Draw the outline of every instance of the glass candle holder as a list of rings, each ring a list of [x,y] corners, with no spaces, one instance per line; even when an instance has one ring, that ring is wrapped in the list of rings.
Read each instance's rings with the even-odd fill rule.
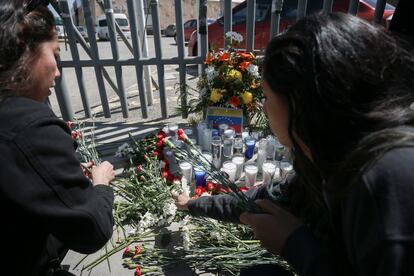
[[[264,185],[267,185],[271,183],[276,170],[276,163],[274,162],[269,161],[265,161],[263,164],[262,168],[263,182]]]
[[[179,163],[179,166],[181,171],[182,177],[186,179],[187,181],[187,183],[191,183],[193,171],[192,173],[192,165],[189,163],[185,161],[183,161]]]
[[[243,152],[243,146],[244,146],[242,137],[236,137],[235,139],[234,137],[233,154],[242,154]]]
[[[198,123],[197,128],[197,144],[201,146],[203,146],[204,142],[203,141],[204,133],[204,129],[208,128],[207,127],[207,123],[204,121],[202,121]]]
[[[197,188],[198,186],[205,187],[206,185],[206,172],[198,168],[194,168],[194,174],[196,186]]]
[[[236,163],[235,165],[232,161],[226,161],[223,163],[222,170],[227,173],[231,182],[235,182],[237,169]]]
[[[211,138],[211,147],[212,159],[214,166],[218,169],[220,168],[221,164],[221,140],[220,136],[216,136]]]
[[[258,170],[261,171],[262,171],[262,166],[265,161],[267,157],[267,147],[268,141],[265,139],[261,139],[258,144],[257,162]]]
[[[234,155],[231,161],[235,164],[236,164],[237,169],[236,170],[236,174],[235,178],[236,180],[240,178],[241,176],[242,170],[243,172],[243,167],[245,159],[243,155],[239,154],[235,155]]]
[[[245,156],[248,160],[252,158],[254,154],[254,152],[256,141],[257,140],[252,137],[247,137],[245,141],[246,147]]]
[[[289,174],[293,171],[293,165],[288,162],[282,162],[284,161],[280,162],[280,177],[283,179]]]
[[[255,185],[257,176],[258,170],[257,166],[254,164],[248,164],[250,165],[246,165],[244,170],[245,172],[245,183],[247,187],[250,187]]]

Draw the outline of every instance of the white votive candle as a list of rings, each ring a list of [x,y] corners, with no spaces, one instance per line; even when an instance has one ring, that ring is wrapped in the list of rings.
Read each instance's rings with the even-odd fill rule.
[[[276,164],[273,162],[266,161],[265,163],[264,161],[262,168],[263,180],[263,184],[265,185],[270,184],[273,178],[273,176],[276,170]]]
[[[257,166],[253,164],[248,164],[250,165],[246,165],[244,170],[245,172],[245,179],[246,185],[247,187],[254,186],[256,182],[256,178],[257,176],[258,170]]]
[[[222,170],[228,174],[230,182],[234,182],[235,180],[237,168],[236,164],[230,161],[226,161],[223,163]]]
[[[189,163],[185,161],[183,161],[179,163],[179,165],[182,175],[183,179],[184,177],[188,183],[190,183],[192,179],[192,165]]]
[[[233,156],[232,160],[231,160],[235,165],[236,163],[237,171],[236,169],[236,174],[235,178],[238,179],[241,177],[242,169],[243,171],[244,160],[244,156],[240,155],[236,155],[238,156]]]

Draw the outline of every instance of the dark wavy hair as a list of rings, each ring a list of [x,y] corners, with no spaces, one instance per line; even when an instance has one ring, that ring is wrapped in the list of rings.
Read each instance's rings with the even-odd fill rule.
[[[352,15],[340,13],[326,14],[319,13],[301,19],[285,33],[274,38],[268,45],[263,64],[263,75],[273,92],[278,94],[286,103],[289,109],[289,135],[293,143],[294,167],[301,181],[295,189],[302,191],[293,195],[300,198],[298,203],[312,192],[315,200],[312,204],[320,205],[322,201],[321,193],[323,180],[330,177],[340,177],[343,181],[337,184],[338,188],[346,188],[377,158],[390,149],[412,143],[413,137],[405,128],[414,126],[414,58],[411,51],[382,27],[373,25]],[[309,148],[312,156],[312,162],[308,159],[300,148],[295,137],[299,137]]]
[[[21,95],[29,90],[31,64],[37,56],[37,49],[41,43],[52,40],[56,34],[54,18],[53,14],[44,5],[40,5],[32,10],[28,10],[24,0],[6,0],[1,2],[0,9],[0,98],[12,95]]]

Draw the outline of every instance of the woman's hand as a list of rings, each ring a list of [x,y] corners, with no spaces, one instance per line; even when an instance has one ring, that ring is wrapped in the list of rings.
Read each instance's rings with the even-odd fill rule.
[[[107,161],[103,161],[100,165],[92,167],[91,173],[92,177],[91,177],[93,185],[100,185],[98,184],[108,185],[114,179],[115,175],[115,173],[113,169],[113,165]]]
[[[188,195],[184,193],[180,194],[177,192],[173,191],[172,193],[173,199],[174,197],[175,203],[176,205],[179,210],[188,210],[188,202],[190,199]]]
[[[280,254],[287,239],[293,231],[300,227],[302,223],[299,219],[285,210],[279,207],[268,200],[256,200],[255,202],[260,206],[265,213],[261,214],[251,213],[243,213],[240,217],[241,222],[250,226],[255,234],[256,238],[260,240],[263,247],[267,249],[270,253]]]

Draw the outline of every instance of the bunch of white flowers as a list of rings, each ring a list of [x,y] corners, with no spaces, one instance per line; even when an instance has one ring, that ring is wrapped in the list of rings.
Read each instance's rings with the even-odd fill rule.
[[[247,67],[247,71],[253,76],[257,78],[260,77],[258,66],[253,64],[251,64]]]
[[[118,148],[115,154],[116,157],[127,158],[132,154],[134,153],[134,151],[132,147],[128,143],[124,143],[119,147]]]
[[[214,80],[219,74],[219,72],[212,66],[208,66],[205,70],[206,76],[208,81],[210,82]]]
[[[243,40],[243,36],[239,33],[231,31],[226,33],[226,37],[239,43],[241,43]]]

